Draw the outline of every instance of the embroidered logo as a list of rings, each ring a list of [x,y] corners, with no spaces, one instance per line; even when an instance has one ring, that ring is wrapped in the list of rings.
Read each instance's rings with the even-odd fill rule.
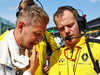
[[[64,62],[66,60],[64,58],[60,58],[59,61],[60,62]]]
[[[21,70],[17,70],[16,73],[16,75],[22,75],[23,73],[23,71]]]
[[[87,61],[87,60],[89,57],[87,53],[84,53],[82,56],[83,61]]]

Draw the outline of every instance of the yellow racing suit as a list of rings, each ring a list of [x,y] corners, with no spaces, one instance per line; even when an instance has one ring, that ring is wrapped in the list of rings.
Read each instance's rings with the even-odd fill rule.
[[[66,44],[64,48],[60,48],[60,50],[56,50],[52,53],[50,61],[50,66],[49,75],[97,75],[96,71],[94,70],[94,66],[90,57],[87,46],[85,41],[86,37],[84,36],[82,36],[81,40],[75,45],[73,51],[72,50],[67,44]],[[100,66],[100,44],[98,43],[89,42],[89,44],[93,57],[95,61],[98,60],[99,68]]]
[[[39,66],[35,73],[35,75],[45,75],[47,74],[43,72],[43,66],[46,62],[46,49],[47,45],[44,35],[41,42],[38,42],[40,43],[36,45],[36,49],[39,53]],[[45,34],[47,41],[49,44],[52,50],[53,51],[59,48],[54,39],[52,35],[47,31],[46,30]]]
[[[2,41],[3,37],[10,31],[8,30],[7,30],[1,35],[0,36],[0,41]]]

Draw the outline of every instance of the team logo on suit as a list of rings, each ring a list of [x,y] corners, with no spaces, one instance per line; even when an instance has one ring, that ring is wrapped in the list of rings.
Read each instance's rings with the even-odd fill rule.
[[[89,57],[87,53],[85,53],[81,56],[83,61],[87,61],[87,60]]]
[[[60,62],[64,62],[66,60],[64,58],[60,58],[59,61]]]

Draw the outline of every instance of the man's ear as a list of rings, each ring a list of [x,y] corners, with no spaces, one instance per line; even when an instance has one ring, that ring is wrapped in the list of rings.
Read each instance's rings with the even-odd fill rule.
[[[23,22],[19,22],[18,26],[18,30],[21,34],[24,27],[25,27],[25,23]]]

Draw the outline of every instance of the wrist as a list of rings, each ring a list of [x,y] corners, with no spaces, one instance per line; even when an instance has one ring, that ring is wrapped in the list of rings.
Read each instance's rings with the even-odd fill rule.
[[[22,74],[25,75],[33,75],[28,71],[27,70]]]
[[[32,69],[31,69],[26,70],[32,74],[30,75],[34,75],[35,73],[36,72]]]

